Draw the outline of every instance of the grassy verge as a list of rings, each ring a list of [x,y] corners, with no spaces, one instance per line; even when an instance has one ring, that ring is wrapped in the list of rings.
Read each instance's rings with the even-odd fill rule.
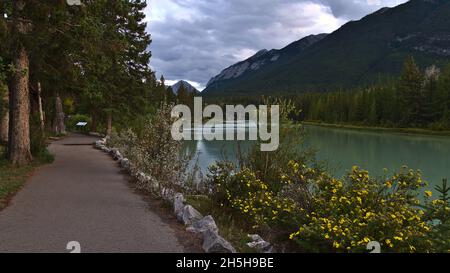
[[[395,128],[377,127],[363,126],[343,124],[333,124],[316,122],[306,121],[302,124],[309,125],[318,126],[331,128],[344,129],[363,131],[381,132],[386,133],[414,134],[419,135],[445,136],[450,136],[450,131],[437,131],[428,129],[414,128]]]
[[[53,156],[46,152],[39,156],[31,165],[20,167],[11,167],[5,159],[4,152],[4,147],[0,145],[0,210],[4,209],[8,204],[9,200],[22,188],[26,181],[36,167],[53,161]]]

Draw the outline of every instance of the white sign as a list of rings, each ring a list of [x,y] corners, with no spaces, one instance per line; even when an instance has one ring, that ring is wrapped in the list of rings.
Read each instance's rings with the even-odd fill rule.
[[[70,6],[77,5],[77,6],[81,5],[81,0],[67,0],[67,4]]]
[[[78,126],[79,126],[83,127],[87,125],[89,123],[85,122],[79,122],[75,125]]]

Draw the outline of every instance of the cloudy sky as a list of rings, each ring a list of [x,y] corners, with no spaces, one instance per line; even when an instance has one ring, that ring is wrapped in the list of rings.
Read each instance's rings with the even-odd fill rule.
[[[151,62],[153,68],[157,73],[158,77],[163,73],[169,84],[181,79],[187,80],[199,89],[202,90],[210,78],[219,73],[223,69],[239,61],[246,59],[261,49],[281,48],[307,35],[332,32],[349,20],[356,20],[369,13],[377,10],[384,6],[394,6],[407,1],[405,0],[147,0],[149,6],[147,12],[148,30],[152,35],[153,42],[150,49],[153,55]]]

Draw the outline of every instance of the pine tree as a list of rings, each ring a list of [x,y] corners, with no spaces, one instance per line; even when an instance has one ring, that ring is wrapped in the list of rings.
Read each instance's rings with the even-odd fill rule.
[[[183,104],[188,104],[188,93],[184,86],[184,84],[181,84],[178,90],[177,97],[177,99],[178,103]]]
[[[438,95],[437,96],[438,106],[437,106],[442,114],[441,117],[442,123],[445,128],[450,128],[450,64],[443,69],[443,70],[439,78],[437,90]]]
[[[413,57],[410,57],[405,60],[403,71],[402,71],[398,87],[399,89],[400,102],[400,106],[402,111],[402,124],[408,126],[423,125],[422,115],[424,100],[421,92],[422,88],[423,77],[421,72],[414,60]]]
[[[5,83],[4,84],[5,78],[5,77],[3,73],[3,67],[1,57],[0,60],[0,144],[3,143],[7,143],[8,141],[9,116],[9,96],[7,87]]]
[[[376,102],[374,99],[370,108],[368,120],[370,124],[370,125],[374,125],[378,124],[378,114],[377,109]]]
[[[430,124],[438,119],[442,111],[439,104],[441,103],[438,92],[438,81],[440,74],[440,69],[433,65],[433,66],[428,67],[425,71],[423,87],[422,95],[423,97],[423,112],[421,113],[422,119],[425,124]]]
[[[96,40],[100,46],[90,46],[84,53],[82,60],[82,68],[85,72],[84,100],[88,101],[95,99],[96,103],[92,104],[88,102],[84,103],[93,117],[106,117],[107,132],[111,131],[113,122],[123,123],[148,110],[151,93],[149,89],[155,88],[154,74],[149,67],[149,60],[151,56],[148,47],[151,41],[146,31],[145,15],[143,11],[146,6],[145,1],[112,1],[100,0],[89,3],[87,11],[88,15],[82,25],[85,26],[84,32],[92,35],[94,41]],[[88,46],[92,44],[89,40]]]
[[[172,88],[173,87],[168,87],[166,90],[166,96],[167,102],[171,103],[172,102],[176,103],[176,96]]]

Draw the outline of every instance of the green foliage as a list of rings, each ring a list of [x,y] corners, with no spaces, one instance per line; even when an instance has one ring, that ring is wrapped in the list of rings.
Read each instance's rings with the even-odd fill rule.
[[[238,155],[240,168],[248,168],[255,172],[259,178],[264,178],[265,183],[269,183],[269,187],[276,189],[279,188],[279,179],[281,176],[281,171],[291,159],[306,164],[317,165],[314,161],[314,152],[306,147],[303,142],[304,130],[303,126],[291,118],[301,114],[292,100],[279,98],[277,99],[265,98],[263,103],[266,105],[279,105],[280,109],[280,134],[279,132],[280,143],[277,150],[270,152],[262,152],[260,141],[247,152],[243,153],[245,151],[238,150]]]
[[[16,167],[12,167],[6,162],[1,155],[3,148],[4,147],[0,146],[0,211],[7,206],[10,197],[16,193],[24,184],[29,175],[33,169],[33,166]]]
[[[29,165],[21,167],[14,167],[8,164],[8,163],[4,158],[5,147],[0,144],[0,211],[7,206],[9,200],[16,192],[20,190],[27,180],[34,169],[41,164],[49,163],[53,161],[53,156],[47,151],[41,155],[38,155],[35,159],[32,165]]]
[[[288,176],[287,183],[299,184],[309,184],[311,198],[308,208],[300,208],[296,216],[300,228],[289,237],[296,242],[300,248],[311,252],[364,252],[369,241],[377,241],[381,243],[383,252],[424,252],[433,251],[433,244],[425,238],[430,232],[432,227],[423,216],[424,212],[416,206],[420,203],[417,192],[425,185],[421,178],[420,173],[405,169],[393,176],[382,179],[375,179],[370,177],[368,172],[355,167],[344,180],[334,179],[325,174],[321,174],[315,179],[308,181],[301,178],[302,168],[294,168],[292,172],[295,176]]]
[[[163,187],[165,188],[179,190],[183,187],[183,182],[186,181],[187,173],[190,158],[182,154],[182,141],[177,141],[172,138],[171,133],[172,120],[171,115],[172,105],[163,103],[157,111],[155,115],[150,118],[144,123],[142,128],[130,129],[121,133],[122,134],[112,136],[110,140],[110,146],[115,147],[124,152],[124,155],[133,163],[133,169],[141,171],[148,175],[149,179],[147,180],[138,181],[138,187],[155,193],[160,194]]]
[[[312,252],[365,252],[367,244],[371,241],[381,242],[383,252],[447,252],[449,248],[448,233],[449,205],[440,199],[431,202],[425,211],[420,208],[419,194],[425,185],[419,172],[405,169],[386,178],[371,178],[369,173],[356,167],[344,179],[335,179],[325,172],[292,161],[282,169],[286,173],[278,180],[282,188],[277,191],[272,188],[252,170],[244,169],[236,171],[230,163],[222,162],[211,167],[210,182],[213,186],[211,193],[212,203],[222,207],[224,212],[233,209],[241,214],[239,218],[249,222],[256,231],[261,231],[280,247],[288,247],[291,251]],[[428,199],[433,193],[426,191],[425,195]],[[438,224],[432,224],[436,219],[440,219]],[[444,186],[447,195],[449,188]]]
[[[46,141],[46,137],[45,133],[41,130],[40,125],[39,117],[37,116],[32,116],[30,119],[30,134],[31,148],[31,152],[34,157],[38,157],[46,152],[47,145]]]
[[[282,139],[281,152],[260,153],[257,149],[241,161],[245,162],[239,166],[227,161],[218,162],[210,167],[207,181],[208,193],[212,203],[219,207],[237,222],[247,222],[248,233],[257,232],[281,248],[304,252],[365,252],[367,244],[371,241],[381,242],[383,252],[442,252],[449,248],[448,240],[437,233],[447,231],[448,216],[442,217],[443,212],[448,213],[448,203],[444,206],[436,200],[431,204],[440,204],[439,217],[442,224],[436,225],[432,224],[432,219],[436,218],[431,205],[424,209],[420,207],[428,203],[421,203],[420,193],[427,184],[422,180],[420,172],[406,169],[392,175],[378,178],[370,177],[369,173],[356,167],[346,176],[340,179],[334,178],[313,161],[314,156],[304,150],[297,150],[299,143],[286,141],[292,134],[292,128],[297,128],[288,122],[287,118],[292,111],[285,111],[282,119],[288,131],[282,130]],[[450,189],[445,185],[437,189],[442,194],[441,199],[447,200]],[[425,198],[432,196],[431,192],[425,191]],[[287,105],[291,103],[280,103]]]
[[[449,115],[450,81],[450,66],[441,71],[437,66],[430,66],[423,73],[419,70],[412,58],[408,58],[405,62],[405,68],[399,80],[377,85],[371,87],[349,91],[343,91],[327,93],[309,93],[290,97],[299,108],[303,110],[297,119],[334,124],[349,124],[367,126],[390,127],[403,127],[426,128],[439,131],[450,129]]]
[[[432,233],[428,235],[429,240],[433,242],[436,247],[436,252],[446,253],[450,253],[450,188],[447,183],[447,179],[444,179],[441,186],[436,186],[436,191],[441,195],[436,199],[431,201],[431,196],[429,193],[425,207],[426,214],[426,218],[433,224],[433,228]]]
[[[92,120],[88,115],[77,114],[75,115],[71,115],[68,119],[66,123],[67,123],[67,130],[74,132],[91,132]],[[83,128],[75,125],[80,122],[87,122],[88,124]]]
[[[129,122],[135,120],[137,116],[146,116],[152,106],[157,105],[162,99],[151,102],[151,93],[156,89],[156,81],[149,65],[150,53],[148,49],[151,42],[150,36],[146,31],[145,13],[146,2],[141,0],[113,1],[104,0],[83,2],[83,6],[69,6],[66,1],[24,1],[24,11],[19,15],[33,26],[26,35],[20,35],[11,28],[11,19],[18,15],[13,12],[12,6],[14,1],[7,0],[0,6],[0,35],[2,42],[0,46],[0,55],[6,68],[11,65],[13,49],[20,44],[24,45],[30,57],[30,87],[41,84],[46,120],[53,120],[55,114],[53,101],[57,93],[64,99],[66,114],[81,113],[88,113],[92,120],[94,129],[105,128],[107,115],[112,114],[114,125],[119,128],[126,128]],[[3,79],[4,72],[0,60],[0,83]]]
[[[93,119],[103,118],[111,114],[117,127],[127,127],[127,123],[138,115],[144,115],[148,112],[150,101],[150,92],[156,88],[154,76],[149,66],[150,54],[147,49],[150,43],[150,36],[146,32],[145,14],[143,12],[146,6],[145,1],[96,1],[87,6],[85,18],[81,22],[80,35],[89,35],[90,39],[82,46],[87,48],[82,54],[82,65],[85,71],[83,79],[84,86],[81,95],[81,103],[83,112],[90,113]],[[161,97],[156,103],[161,101]]]

